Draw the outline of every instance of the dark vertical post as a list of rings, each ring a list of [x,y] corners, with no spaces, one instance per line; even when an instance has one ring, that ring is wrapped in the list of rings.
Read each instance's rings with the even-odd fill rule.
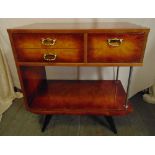
[[[112,131],[116,134],[117,134],[117,130],[113,119],[111,116],[105,116],[106,119],[109,124]]]
[[[49,123],[52,116],[53,115],[46,115],[45,118],[42,129],[42,132],[44,132]]]
[[[116,80],[118,80],[119,74],[119,65],[117,68]]]

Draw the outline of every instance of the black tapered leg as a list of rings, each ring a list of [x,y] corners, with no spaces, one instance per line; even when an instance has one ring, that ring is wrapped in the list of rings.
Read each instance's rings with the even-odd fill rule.
[[[52,116],[53,115],[46,115],[45,118],[42,129],[42,132],[44,132],[49,123]]]
[[[112,131],[116,134],[117,134],[117,130],[113,119],[111,116],[105,116],[106,119],[109,124]]]

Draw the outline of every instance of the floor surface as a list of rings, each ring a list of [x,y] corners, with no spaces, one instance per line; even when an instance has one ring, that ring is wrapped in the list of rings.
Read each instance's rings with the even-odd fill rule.
[[[131,136],[138,135],[138,136],[142,135],[144,136],[155,135],[155,105],[146,103],[142,99],[141,93],[137,95],[130,99],[132,103],[134,108],[134,112],[126,116],[120,117],[114,117],[115,123],[119,134],[114,134],[109,128],[104,118],[100,116],[98,117],[86,116],[77,116],[65,115],[53,116],[50,123],[48,127],[44,133],[41,132],[41,129],[44,117],[42,116],[31,113],[25,110],[23,103],[23,99],[16,99],[12,105],[4,114],[2,120],[0,124],[0,135],[13,136],[28,136],[26,135],[35,136],[51,136],[89,136],[117,136],[122,135]]]

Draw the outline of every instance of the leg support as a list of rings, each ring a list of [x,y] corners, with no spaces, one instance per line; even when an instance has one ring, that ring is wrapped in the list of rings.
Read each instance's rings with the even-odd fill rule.
[[[41,131],[44,132],[48,125],[52,116],[53,115],[46,115],[45,118],[42,129]]]
[[[117,130],[113,119],[111,116],[105,116],[105,118],[110,126],[111,130],[116,134],[117,134]]]

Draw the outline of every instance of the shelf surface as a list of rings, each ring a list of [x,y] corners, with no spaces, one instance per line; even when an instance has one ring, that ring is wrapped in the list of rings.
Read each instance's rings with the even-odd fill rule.
[[[122,85],[120,81],[108,80],[97,80],[99,81],[91,80],[51,80],[47,81],[47,87],[38,91],[29,108],[29,110],[36,113],[55,114],[82,114],[115,115],[123,115],[128,113],[132,111],[132,108],[130,104],[128,108],[126,109],[124,105],[125,103],[126,94]]]
[[[140,26],[135,24],[124,22],[97,22],[93,23],[89,22],[85,22],[81,23],[37,23],[14,28],[14,30],[45,30],[51,29],[54,30],[82,30],[99,29],[106,29],[110,30],[117,29],[123,29],[127,30],[129,29],[134,30],[141,29],[148,30],[148,28],[146,27]]]

